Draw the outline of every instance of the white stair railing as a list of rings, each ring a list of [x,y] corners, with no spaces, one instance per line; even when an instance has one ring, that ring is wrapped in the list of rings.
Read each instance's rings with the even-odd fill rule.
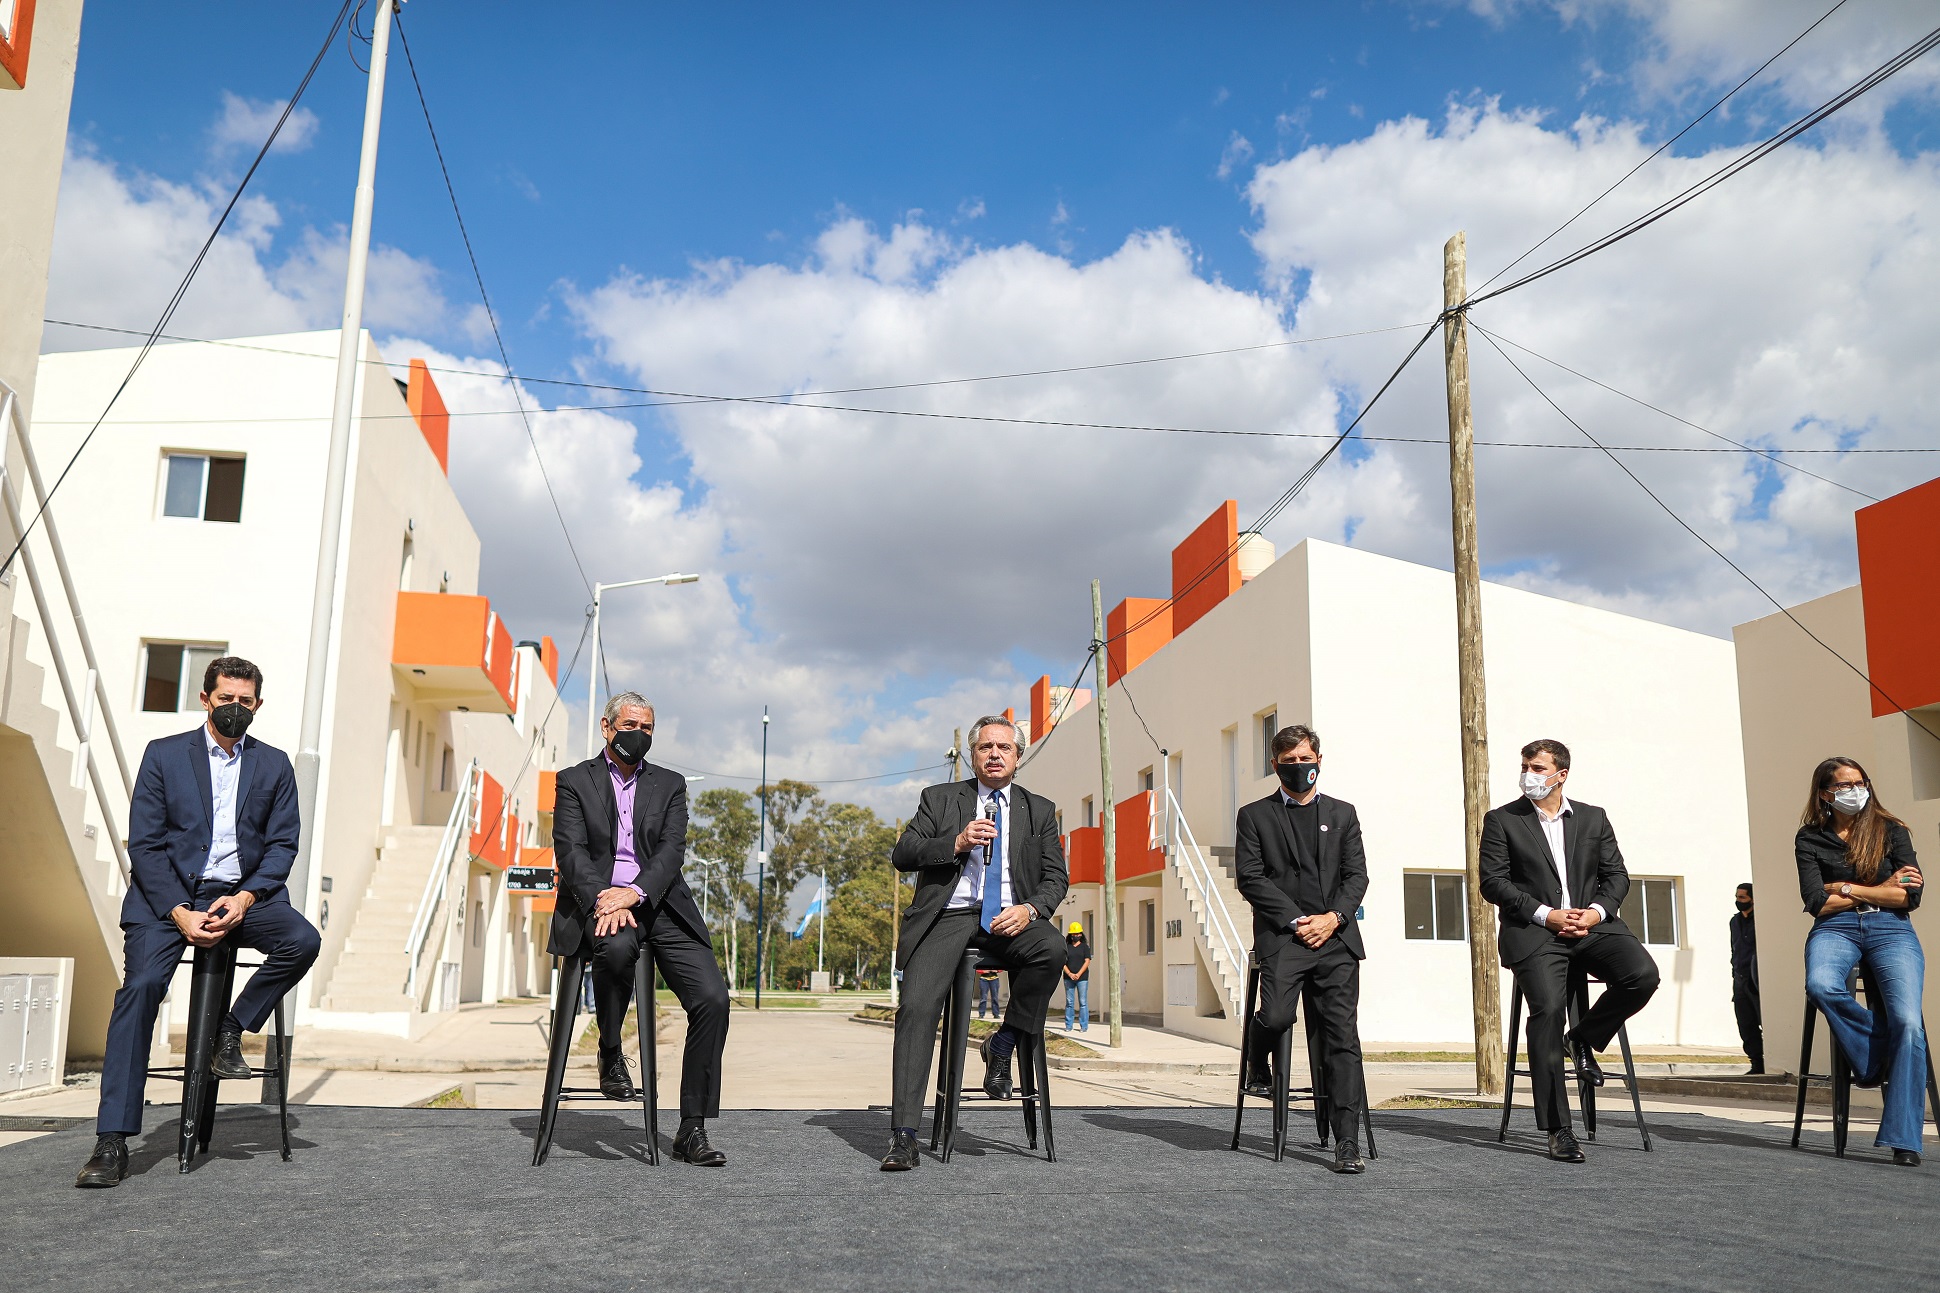
[[[1229,1018],[1237,1018],[1243,1009],[1241,996],[1248,948],[1216,882],[1212,864],[1200,848],[1178,802],[1168,786],[1166,794],[1170,832],[1177,833],[1167,851],[1188,898],[1194,900],[1200,909],[1202,931],[1218,962],[1230,1006]]]
[[[406,940],[407,970],[404,992],[415,1003],[417,996],[419,965],[436,914],[443,905],[449,888],[451,873],[471,824],[472,812],[481,776],[480,764],[475,758],[466,766],[427,881]],[[463,853],[469,861],[469,850]]]

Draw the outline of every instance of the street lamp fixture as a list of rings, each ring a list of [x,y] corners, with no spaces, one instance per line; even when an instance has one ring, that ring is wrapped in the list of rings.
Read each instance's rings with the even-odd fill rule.
[[[657,577],[609,583],[595,583],[593,587],[591,660],[588,677],[588,714],[587,757],[592,759],[599,749],[599,717],[597,705],[597,686],[600,673],[600,616],[603,593],[608,590],[656,584],[670,585],[696,583],[701,576],[696,574],[671,573]]]

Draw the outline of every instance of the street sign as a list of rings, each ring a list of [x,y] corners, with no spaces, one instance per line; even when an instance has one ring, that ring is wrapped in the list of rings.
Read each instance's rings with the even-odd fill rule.
[[[552,867],[514,866],[507,869],[507,887],[510,892],[549,893],[555,890],[555,871]]]

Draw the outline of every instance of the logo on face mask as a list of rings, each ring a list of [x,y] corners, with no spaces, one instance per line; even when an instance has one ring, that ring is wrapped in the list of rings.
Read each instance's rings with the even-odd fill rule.
[[[616,732],[608,745],[616,759],[629,765],[639,763],[650,750],[652,742],[652,732],[641,729],[629,729]]]
[[[239,702],[231,702],[212,708],[211,721],[217,733],[228,739],[240,738],[246,731],[253,719],[253,711]]]
[[[1315,787],[1319,773],[1319,763],[1277,763],[1275,770],[1286,792],[1296,798],[1304,796]]]

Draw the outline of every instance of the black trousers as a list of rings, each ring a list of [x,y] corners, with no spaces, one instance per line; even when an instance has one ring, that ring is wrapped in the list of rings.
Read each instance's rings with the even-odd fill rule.
[[[1764,1050],[1762,1038],[1762,1015],[1758,985],[1747,976],[1733,975],[1733,1003],[1742,1046],[1753,1068],[1762,1069],[1764,1065]]]
[[[687,1014],[687,1031],[681,1072],[680,1109],[682,1118],[713,1118],[719,1115],[723,1055],[729,1020],[729,994],[709,941],[696,933],[663,906],[634,908],[636,921],[646,921],[656,966]],[[642,930],[637,924],[603,937],[591,935],[595,1008],[602,1051],[619,1049],[642,941]]]
[[[1632,933],[1598,927],[1579,940],[1552,935],[1511,969],[1528,1005],[1527,1044],[1538,1127],[1548,1132],[1571,1127],[1564,1058],[1564,1038],[1567,1020],[1566,988],[1570,970],[1588,971],[1608,985],[1576,1028],[1576,1036],[1596,1050],[1607,1048],[1625,1021],[1644,1007],[1660,985],[1656,963]]]
[[[1331,1106],[1332,1130],[1336,1143],[1358,1142],[1360,1116],[1366,1100],[1358,1028],[1359,962],[1337,936],[1314,950],[1294,939],[1262,956],[1256,1039],[1269,1055],[1283,1032],[1293,1024],[1304,995],[1307,1005],[1307,1033],[1313,1082],[1324,1087]]]
[[[115,995],[108,1029],[96,1133],[137,1134],[140,1130],[152,1035],[159,1007],[187,944],[173,919],[124,925],[124,983]],[[226,941],[264,954],[263,962],[236,997],[231,1010],[246,1031],[258,1032],[273,1012],[277,1001],[299,982],[318,956],[321,939],[316,929],[287,902],[254,902]],[[197,889],[192,906],[205,912],[216,898],[233,892],[236,886],[204,881]]]
[[[1065,945],[1049,920],[1035,919],[1017,935],[1007,938],[982,931],[978,910],[967,908],[943,912],[928,930],[903,965],[893,1053],[892,1127],[917,1128],[928,1100],[931,1066],[937,1047],[937,1029],[943,1006],[968,947],[973,945],[1010,972],[1010,995],[1003,1021],[1017,1031],[1042,1035],[1049,1001],[1064,967]]]

